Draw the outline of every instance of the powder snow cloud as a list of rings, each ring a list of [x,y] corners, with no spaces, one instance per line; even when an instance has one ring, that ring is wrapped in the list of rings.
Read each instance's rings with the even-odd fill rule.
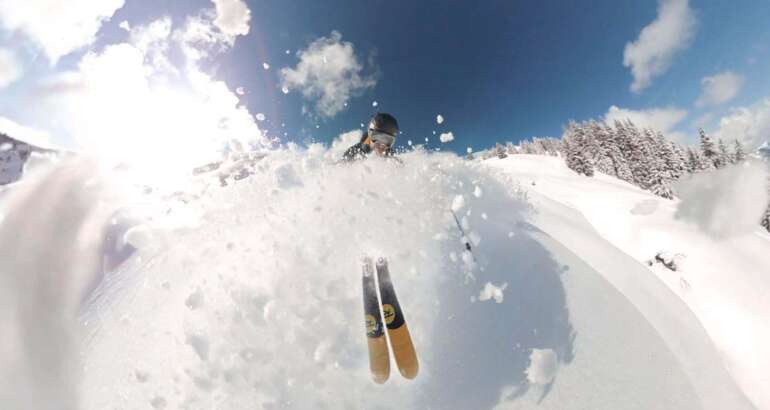
[[[635,93],[640,92],[651,84],[654,78],[664,73],[669,69],[676,54],[689,46],[694,38],[697,22],[694,12],[689,6],[688,0],[659,0],[658,15],[654,21],[642,29],[637,39],[625,45],[623,65],[631,69],[634,80],[630,88]]]
[[[696,106],[701,107],[711,105],[717,105],[725,103],[737,96],[744,84],[744,78],[741,76],[730,71],[727,71],[713,76],[705,77],[701,80],[702,88],[702,93],[696,101]]]
[[[37,47],[43,51],[51,63],[55,64],[60,58],[82,47],[93,43],[96,35],[104,21],[108,20],[114,13],[124,5],[124,0],[70,0],[65,2],[58,0],[27,0],[23,1],[7,0],[0,0],[0,26],[11,32],[17,32],[22,34]]]
[[[678,183],[676,187],[681,200],[677,208],[676,217],[694,224],[705,233],[720,239],[726,239],[737,235],[748,234],[758,229],[758,222],[766,208],[768,197],[766,184],[768,175],[764,164],[749,162],[695,175]]]
[[[611,126],[615,120],[622,121],[629,119],[638,126],[647,128],[647,127],[663,133],[668,137],[679,142],[686,142],[687,138],[686,134],[675,131],[675,127],[687,117],[688,113],[686,110],[675,108],[657,108],[642,110],[633,110],[619,107],[612,105],[604,117],[604,121]]]
[[[364,67],[357,57],[352,43],[341,41],[342,35],[334,30],[329,37],[322,37],[313,41],[305,50],[300,50],[296,55],[301,59],[295,68],[288,67],[281,69],[282,86],[288,89],[295,89],[300,91],[305,99],[315,102],[316,112],[323,117],[332,117],[343,110],[350,99],[375,86],[377,81],[373,75],[366,75],[362,73]]]

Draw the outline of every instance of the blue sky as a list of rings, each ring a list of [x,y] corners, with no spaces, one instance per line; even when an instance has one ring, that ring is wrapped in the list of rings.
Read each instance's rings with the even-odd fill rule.
[[[564,2],[555,0],[533,1],[246,1],[248,33],[236,33],[229,49],[199,63],[200,69],[233,89],[244,87],[239,99],[251,114],[263,113],[267,119],[258,126],[283,140],[328,142],[341,133],[359,127],[376,109],[396,114],[404,133],[398,142],[431,140],[429,146],[461,152],[469,146],[479,149],[501,142],[537,136],[559,136],[567,120],[603,119],[614,105],[614,116],[625,116],[660,129],[683,142],[693,139],[698,125],[726,137],[741,138],[741,131],[753,134],[744,139],[756,143],[770,128],[770,105],[765,102],[770,93],[770,6],[756,1],[689,1],[685,0]],[[3,48],[12,49],[25,68],[22,77],[1,89],[0,113],[23,125],[45,129],[61,140],[63,133],[13,104],[55,73],[77,69],[88,50],[97,54],[112,44],[129,41],[131,34],[118,26],[125,20],[133,29],[166,16],[179,28],[187,17],[218,5],[233,7],[242,0],[149,1],[128,0],[103,22],[93,40],[52,63],[36,48],[47,50],[33,30],[4,22]],[[288,83],[282,69],[300,70],[301,52],[320,38],[327,38],[327,45],[349,43],[360,69],[355,72],[359,85],[344,84],[352,79],[342,76],[337,87],[349,87],[344,108],[320,114],[317,97],[302,96],[304,84],[294,83],[286,95],[280,89]],[[632,91],[634,63],[624,64],[624,52],[634,42],[638,42],[636,63],[642,71],[655,71],[640,88]],[[443,145],[433,133],[452,132],[456,140]],[[169,53],[171,64],[182,64],[177,57]],[[440,126],[435,119],[438,113],[446,119]],[[643,37],[644,30],[652,32],[646,42]]]

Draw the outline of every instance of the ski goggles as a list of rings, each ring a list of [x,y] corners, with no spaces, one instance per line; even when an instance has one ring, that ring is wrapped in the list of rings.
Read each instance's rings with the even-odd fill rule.
[[[395,141],[395,136],[379,131],[374,130],[370,132],[369,138],[373,144],[380,144],[385,145],[389,147],[392,146]]]

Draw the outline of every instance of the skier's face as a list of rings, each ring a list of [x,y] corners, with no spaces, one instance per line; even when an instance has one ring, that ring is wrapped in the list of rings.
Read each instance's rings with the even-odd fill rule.
[[[388,151],[391,145],[394,141],[395,137],[385,133],[370,130],[370,134],[371,146],[374,152],[381,156],[385,155]]]
[[[374,152],[378,155],[383,156],[387,153],[389,147],[385,144],[378,142],[373,142],[372,144],[372,148]]]

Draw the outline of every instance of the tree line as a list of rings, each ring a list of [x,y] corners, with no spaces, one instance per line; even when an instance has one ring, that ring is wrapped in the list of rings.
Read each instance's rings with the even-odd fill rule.
[[[739,140],[726,141],[712,138],[703,130],[699,129],[699,146],[684,147],[669,140],[660,132],[636,126],[631,120],[614,121],[612,125],[594,120],[581,122],[570,121],[562,138],[535,138],[523,141],[516,145],[509,142],[504,147],[499,142],[494,148],[484,152],[481,158],[502,157],[513,154],[528,154],[561,156],[568,167],[579,174],[591,177],[597,172],[616,177],[665,198],[673,199],[675,195],[673,187],[675,181],[685,175],[721,168],[744,161],[748,155]],[[770,232],[770,203],[760,223]]]

